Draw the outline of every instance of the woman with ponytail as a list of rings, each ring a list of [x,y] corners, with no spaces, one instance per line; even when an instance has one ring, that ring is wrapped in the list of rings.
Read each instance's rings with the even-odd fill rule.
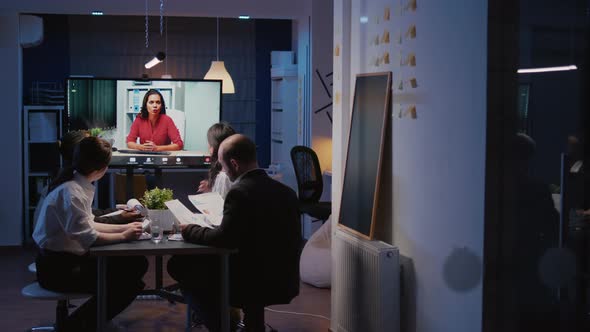
[[[232,184],[225,172],[221,171],[222,167],[218,160],[218,152],[221,142],[228,137],[236,133],[234,129],[228,124],[224,122],[213,124],[208,130],[207,137],[209,148],[209,152],[211,156],[211,166],[207,179],[201,181],[198,190],[199,193],[206,192],[218,192],[224,199]]]
[[[75,147],[85,138],[91,136],[86,130],[74,130],[66,133],[59,142],[59,151],[61,155],[63,167],[66,169],[72,167],[73,156]],[[135,211],[130,211],[124,210],[119,214],[110,214],[118,210],[114,208],[102,209],[93,208],[92,211],[95,222],[111,224],[125,224],[131,222],[140,220],[142,218],[141,214]],[[34,214],[33,223],[36,224],[42,204],[49,191],[48,186],[45,186],[39,193],[39,199]],[[52,173],[53,178],[58,175],[63,169],[59,169]]]
[[[94,195],[94,182],[103,177],[106,172],[111,156],[111,147],[109,143],[97,137],[86,137],[75,147],[71,164],[66,166],[49,186],[48,193],[41,206],[33,236],[39,250],[36,262],[38,280],[41,286],[50,290],[96,294],[97,276],[96,259],[88,255],[89,247],[94,246],[136,240],[142,233],[142,226],[140,222],[118,225],[95,223],[91,208]],[[109,320],[126,308],[143,288],[142,278],[147,270],[147,260],[143,257],[115,257],[107,261],[107,315]],[[94,331],[96,327],[96,298],[93,296],[68,317],[64,325],[64,331]]]

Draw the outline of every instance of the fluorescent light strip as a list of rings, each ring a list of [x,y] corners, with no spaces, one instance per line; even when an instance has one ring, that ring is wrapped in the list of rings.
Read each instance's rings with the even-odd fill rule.
[[[145,64],[145,68],[148,69],[149,69],[162,62],[161,60],[160,60],[156,57],[154,57],[154,58]]]
[[[101,11],[93,11],[92,10],[91,15],[96,16],[101,16],[105,14]]]
[[[568,65],[570,66],[547,67],[537,68],[519,69],[518,68],[517,73],[521,74],[530,73],[554,72],[560,71],[564,71],[577,70],[577,66],[573,65]]]
[[[243,19],[245,20],[250,19],[250,16],[248,15],[239,15],[239,19]]]

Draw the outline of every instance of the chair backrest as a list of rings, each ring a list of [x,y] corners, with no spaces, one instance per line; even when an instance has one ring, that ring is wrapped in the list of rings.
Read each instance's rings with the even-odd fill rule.
[[[305,146],[294,146],[291,150],[291,157],[297,181],[298,189],[298,197],[301,202],[310,203],[318,202],[322,194],[323,186],[322,174],[317,155],[313,150]]]

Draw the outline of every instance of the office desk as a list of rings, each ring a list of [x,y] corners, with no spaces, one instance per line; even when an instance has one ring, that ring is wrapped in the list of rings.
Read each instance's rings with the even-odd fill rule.
[[[220,256],[221,262],[220,274],[223,279],[221,285],[221,323],[222,331],[229,331],[229,270],[228,266],[229,262],[229,256],[234,250],[225,249],[193,244],[180,241],[169,241],[165,239],[161,242],[156,244],[148,240],[93,247],[90,248],[89,255],[97,257],[97,281],[97,331],[104,331],[106,323],[106,259],[110,256],[144,256],[153,255],[157,256],[168,255],[188,255],[215,254]]]

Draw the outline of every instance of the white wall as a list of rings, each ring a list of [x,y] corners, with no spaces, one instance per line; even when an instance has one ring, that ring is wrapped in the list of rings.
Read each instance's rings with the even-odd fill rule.
[[[333,182],[334,212],[338,211],[348,129],[355,75],[359,73],[391,71],[393,75],[392,141],[387,142],[386,162],[392,167],[386,168],[382,194],[391,202],[391,210],[379,222],[379,238],[398,247],[404,258],[404,296],[402,300],[402,325],[404,331],[460,331],[471,332],[481,330],[482,312],[482,274],[484,219],[485,141],[486,129],[487,17],[487,1],[454,0],[450,1],[426,0],[418,1],[417,11],[399,11],[400,5],[408,2],[345,0],[335,0],[334,47],[340,47],[340,55],[334,58],[334,94],[342,94],[342,101],[335,105]],[[404,60],[411,51],[416,55],[416,67],[400,66],[400,52]],[[416,106],[417,118],[398,117],[399,109],[406,110],[411,104]],[[417,39],[405,39],[405,33],[411,24],[416,24]],[[374,44],[377,35],[381,40],[385,31],[390,33],[390,43]],[[374,64],[389,52],[389,64]],[[408,79],[417,78],[418,88],[411,88]],[[390,9],[390,20],[383,20],[386,7]],[[400,45],[396,40],[400,32],[404,37]],[[403,90],[398,89],[401,80],[405,80]],[[334,264],[338,264],[338,253],[334,253]],[[361,17],[367,17],[367,23],[361,23]]]
[[[22,72],[21,67],[21,49],[19,43],[19,17],[15,12],[0,11],[0,71],[3,75],[0,86],[2,105],[0,112],[2,112],[2,130],[0,130],[0,142],[2,142],[2,151],[4,159],[0,166],[0,183],[2,187],[0,199],[0,245],[20,245],[22,236],[23,203],[22,172],[22,151],[21,116],[22,112],[21,101]]]

